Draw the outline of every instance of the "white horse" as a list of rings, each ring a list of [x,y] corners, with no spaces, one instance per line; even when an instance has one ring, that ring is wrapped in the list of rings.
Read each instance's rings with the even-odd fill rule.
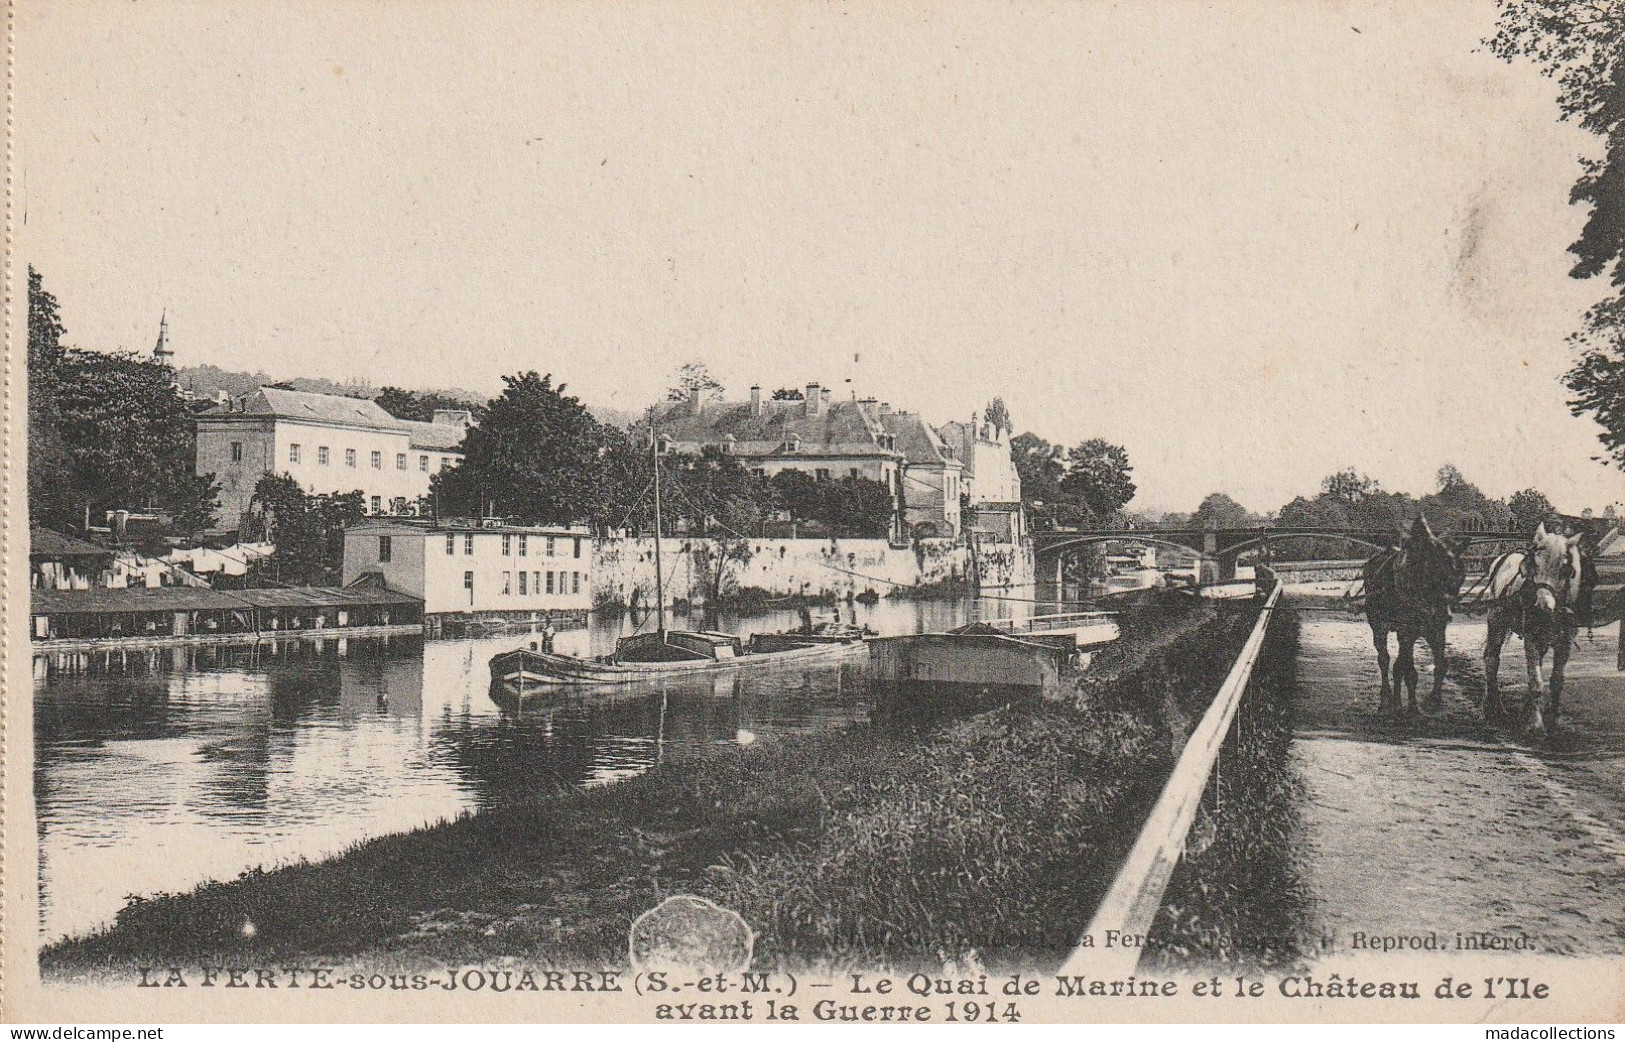
[[[1491,603],[1484,656],[1486,721],[1495,722],[1502,713],[1497,682],[1501,650],[1508,633],[1517,633],[1524,641],[1528,680],[1524,706],[1532,730],[1550,735],[1556,731],[1565,667],[1578,627],[1575,609],[1580,600],[1582,579],[1581,536],[1548,532],[1543,522],[1537,529],[1529,549],[1504,553],[1490,567],[1486,593]],[[1543,662],[1549,650],[1553,656],[1549,681],[1542,679]],[[1539,699],[1545,687],[1544,714]]]

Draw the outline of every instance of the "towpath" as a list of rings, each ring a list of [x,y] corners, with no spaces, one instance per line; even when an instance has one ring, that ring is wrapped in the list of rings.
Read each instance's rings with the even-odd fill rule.
[[[1332,951],[1353,950],[1355,934],[1410,937],[1435,933],[1453,948],[1457,932],[1527,939],[1536,951],[1570,956],[1625,952],[1625,675],[1615,671],[1615,631],[1582,636],[1569,670],[1562,735],[1548,746],[1481,724],[1483,620],[1459,618],[1449,631],[1449,679],[1439,713],[1398,719],[1378,717],[1375,655],[1363,620],[1306,612],[1302,616],[1294,763],[1304,785],[1298,870],[1305,901],[1305,934]],[[1503,652],[1502,697],[1523,698],[1523,650],[1515,637]],[[1419,644],[1420,692],[1431,683],[1431,658]]]

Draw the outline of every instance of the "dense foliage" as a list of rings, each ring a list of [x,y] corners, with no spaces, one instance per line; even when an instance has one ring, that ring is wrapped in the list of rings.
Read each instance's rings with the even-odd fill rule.
[[[1043,529],[1102,523],[1112,520],[1137,492],[1125,449],[1095,437],[1070,448],[1055,445],[1028,431],[1011,439],[1011,449],[1022,486],[1022,497],[1035,526]]]
[[[1560,119],[1572,121],[1601,139],[1599,154],[1580,157],[1581,173],[1570,193],[1570,202],[1589,207],[1580,236],[1569,248],[1576,260],[1569,274],[1578,279],[1607,278],[1607,295],[1586,312],[1579,329],[1570,338],[1581,353],[1565,380],[1574,395],[1569,404],[1576,415],[1591,414],[1602,427],[1600,438],[1616,465],[1625,467],[1625,0],[1501,0],[1497,32],[1487,43],[1493,52],[1508,60],[1527,59],[1557,84]]]
[[[104,353],[63,347],[65,331],[54,296],[44,289],[40,275],[29,269],[30,520],[58,529],[80,527],[87,511],[94,522],[101,523],[107,510],[152,510],[173,516],[175,530],[189,534],[213,525],[218,492],[212,477],[196,477],[192,408],[175,386],[173,370],[160,362],[126,352]]]
[[[458,395],[443,392],[407,390],[386,385],[373,397],[374,401],[392,415],[401,419],[427,422],[432,421],[436,410],[463,410],[471,412],[476,422],[483,417],[487,408],[484,402],[473,401]]]
[[[289,586],[302,585],[335,586],[341,582],[344,528],[357,523],[367,515],[363,493],[358,490],[339,494],[315,495],[306,493],[296,480],[286,475],[265,475],[256,485],[251,509],[256,519],[252,535],[274,543],[277,551],[268,559],[256,565],[254,581]]]

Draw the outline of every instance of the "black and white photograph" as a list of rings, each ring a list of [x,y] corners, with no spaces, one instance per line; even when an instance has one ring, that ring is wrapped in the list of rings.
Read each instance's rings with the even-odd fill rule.
[[[1482,1024],[1474,1038],[1519,1038],[1510,1025],[1616,1024],[1625,1004],[1625,0],[669,3],[11,0],[8,94],[3,943],[0,998],[12,1023]]]

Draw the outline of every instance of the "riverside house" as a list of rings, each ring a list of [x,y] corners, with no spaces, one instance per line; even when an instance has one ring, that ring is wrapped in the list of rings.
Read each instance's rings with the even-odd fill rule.
[[[591,597],[592,539],[587,528],[506,525],[491,521],[417,521],[405,519],[370,519],[345,530],[342,580],[347,587],[370,585],[422,599],[427,631],[432,634],[470,624],[552,623],[584,624]]]
[[[250,505],[256,484],[266,474],[287,474],[310,493],[323,494],[361,491],[370,514],[405,515],[419,513],[433,474],[462,460],[459,447],[472,419],[469,411],[437,410],[432,423],[397,419],[372,400],[263,387],[256,391],[230,400],[197,416],[196,474],[214,474],[221,485],[220,514],[223,529],[237,530]]]

